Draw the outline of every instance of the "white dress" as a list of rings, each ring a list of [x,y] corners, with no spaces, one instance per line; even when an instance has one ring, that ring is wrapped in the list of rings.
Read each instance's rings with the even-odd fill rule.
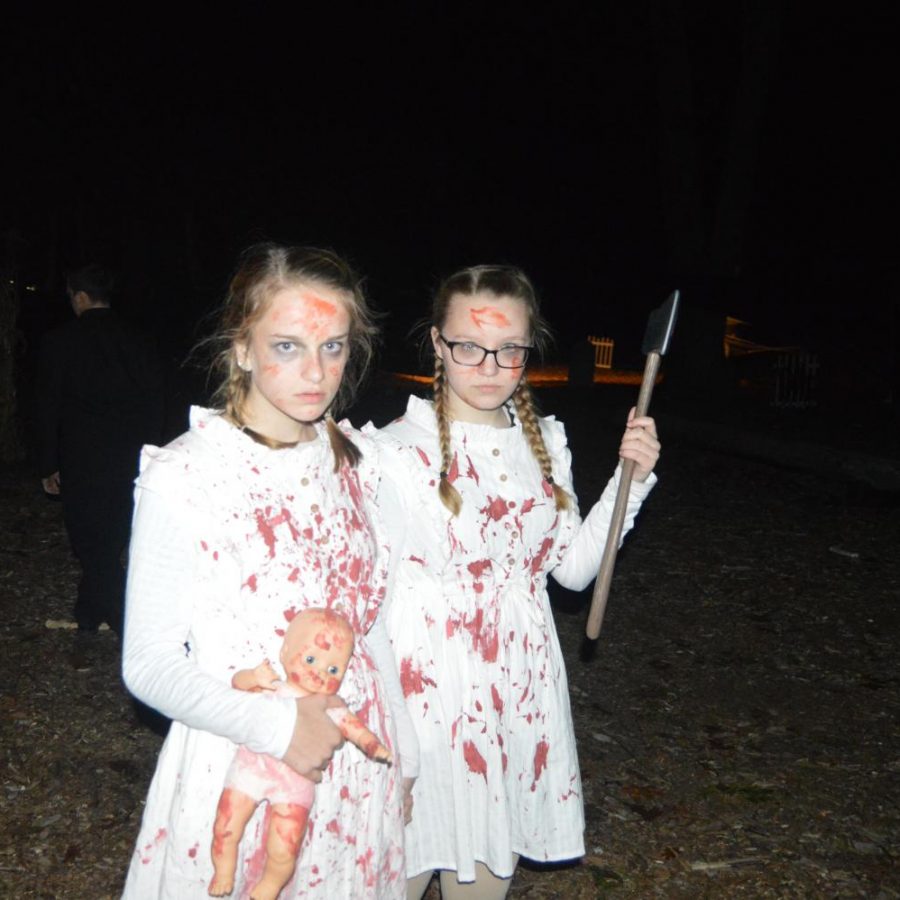
[[[543,480],[519,422],[506,429],[456,422],[451,425],[452,464],[448,476],[462,497],[462,511],[455,519],[439,500],[437,488],[441,457],[432,403],[411,396],[405,416],[378,432],[383,478],[378,502],[396,550],[385,620],[399,666],[402,685],[419,738],[422,768],[415,786],[413,820],[405,832],[408,876],[432,869],[455,869],[461,882],[475,879],[475,861],[482,861],[500,878],[512,874],[512,853],[544,862],[582,856],[584,822],[582,793],[564,664],[545,585],[550,572],[565,586],[581,590],[596,576],[618,484],[618,471],[583,525],[576,509],[557,513],[550,485]],[[554,480],[572,495],[571,460],[563,426],[551,417],[540,420],[545,443],[552,459]],[[655,480],[652,475],[645,484],[632,484],[624,532],[631,527],[636,512]]]
[[[125,680],[136,695],[174,719],[157,763],[124,893],[125,898],[204,898],[213,873],[210,852],[217,802],[237,744],[280,757],[290,742],[296,716],[295,701],[240,692],[230,687],[232,673],[269,659],[276,668],[285,626],[297,611],[309,606],[332,607],[348,617],[358,640],[339,694],[388,747],[397,750],[395,720],[386,698],[384,668],[375,645],[373,624],[384,594],[386,545],[379,546],[380,526],[373,519],[377,448],[356,432],[352,437],[364,454],[360,467],[333,473],[333,456],[323,428],[310,443],[275,451],[262,447],[214,413],[194,409],[190,431],[165,448],[145,447],[136,494],[135,528],[131,550],[124,658]],[[373,762],[349,742],[337,751],[319,786],[294,875],[280,895],[282,899],[305,897],[399,898],[405,896],[400,780],[403,768]],[[262,873],[267,804],[263,803],[248,824],[240,845],[233,899],[245,898]],[[394,664],[385,638],[389,669]]]

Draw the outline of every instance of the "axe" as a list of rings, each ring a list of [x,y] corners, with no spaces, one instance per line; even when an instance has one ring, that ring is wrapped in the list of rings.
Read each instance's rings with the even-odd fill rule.
[[[623,460],[622,471],[604,551],[594,587],[591,605],[586,627],[587,637],[593,640],[599,636],[608,596],[625,515],[629,490],[635,466],[634,460]],[[650,314],[641,349],[646,356],[646,363],[635,413],[635,417],[646,416],[653,389],[662,357],[667,352],[676,320],[681,292],[674,290],[665,302]]]

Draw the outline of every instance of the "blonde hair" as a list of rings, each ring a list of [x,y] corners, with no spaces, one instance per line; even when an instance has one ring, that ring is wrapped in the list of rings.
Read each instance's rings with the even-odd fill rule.
[[[455,296],[473,296],[482,292],[488,292],[498,297],[510,297],[523,303],[527,311],[532,344],[537,352],[541,353],[550,339],[549,327],[540,312],[539,303],[534,287],[523,271],[511,266],[482,265],[463,269],[446,279],[435,294],[432,309],[431,324],[441,332],[447,318],[451,302]],[[552,461],[541,432],[538,409],[524,373],[511,399],[531,450],[539,466],[543,479],[551,486],[557,510],[571,509],[572,501],[568,493],[553,480]],[[442,503],[455,517],[461,509],[463,499],[449,479],[452,457],[449,413],[447,400],[449,386],[442,360],[436,354],[433,384],[434,408],[437,421],[441,463],[438,491]]]
[[[355,467],[362,453],[335,423],[332,414],[350,403],[363,378],[374,353],[378,330],[362,288],[360,279],[348,263],[332,251],[309,247],[291,247],[268,242],[251,246],[241,256],[221,309],[218,326],[210,341],[216,350],[211,368],[219,374],[220,382],[213,396],[213,404],[254,439],[271,448],[291,446],[251,431],[244,422],[244,408],[251,384],[251,374],[239,365],[237,345],[247,344],[254,326],[264,314],[273,295],[286,287],[302,283],[323,285],[341,292],[350,317],[349,354],[338,392],[325,418],[329,440],[335,459],[335,472],[344,462]]]

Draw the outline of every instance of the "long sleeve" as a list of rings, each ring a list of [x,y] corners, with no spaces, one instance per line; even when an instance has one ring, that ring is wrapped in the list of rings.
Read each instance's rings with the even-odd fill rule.
[[[392,647],[381,614],[366,636],[367,646],[382,677],[387,697],[396,726],[399,752],[401,759],[401,770],[404,777],[417,777],[419,772],[419,743],[412,720],[406,704]]]
[[[419,772],[419,743],[413,722],[407,706],[400,679],[395,655],[384,622],[384,609],[366,637],[377,666],[381,671],[389,701],[395,719],[404,777],[417,777]],[[391,549],[386,592],[386,604],[390,603],[399,559],[405,542],[407,515],[403,499],[396,487],[392,471],[396,461],[392,454],[382,448],[380,456],[383,471],[379,483],[377,500],[381,519],[386,528]]]
[[[580,525],[574,538],[566,550],[558,566],[552,570],[553,577],[563,586],[572,590],[583,590],[596,577],[605,546],[621,475],[621,463],[607,484],[600,498]],[[622,540],[633,526],[635,518],[644,500],[658,480],[653,472],[644,483],[632,481],[630,485],[625,517],[622,530]],[[571,476],[565,485],[571,493]]]
[[[280,758],[289,746],[296,718],[296,704],[288,699],[270,699],[242,692],[202,671],[186,652],[192,620],[192,578],[197,562],[192,536],[185,523],[188,515],[180,515],[169,498],[140,487],[136,493],[136,507],[130,552],[123,659],[123,674],[126,685],[136,697],[164,714],[191,727],[218,734],[259,753],[267,753]]]

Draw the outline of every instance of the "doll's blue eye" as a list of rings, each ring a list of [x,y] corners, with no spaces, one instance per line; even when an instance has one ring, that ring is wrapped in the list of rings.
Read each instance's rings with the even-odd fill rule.
[[[328,668],[328,674],[335,675],[337,675],[339,671],[339,667],[335,665],[333,665]]]
[[[312,655],[307,655],[305,658],[305,662],[310,665],[315,663],[315,657]]]

